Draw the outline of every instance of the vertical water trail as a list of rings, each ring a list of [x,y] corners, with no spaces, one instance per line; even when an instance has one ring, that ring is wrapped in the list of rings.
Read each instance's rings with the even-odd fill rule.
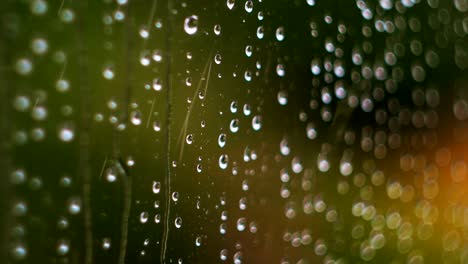
[[[132,191],[132,179],[129,173],[125,168],[122,161],[118,160],[115,164],[117,168],[117,172],[121,179],[124,198],[123,199],[124,202],[122,215],[121,230],[120,229],[121,235],[120,246],[118,264],[124,264],[125,262],[126,252],[128,240],[128,227],[131,207]]]
[[[80,129],[79,138],[79,168],[82,185],[83,212],[84,226],[84,244],[85,248],[84,257],[84,264],[91,264],[93,261],[93,244],[92,221],[92,215],[90,197],[91,192],[90,171],[90,144],[89,140],[90,118],[90,111],[91,107],[89,98],[90,94],[90,89],[88,80],[89,76],[88,67],[88,51],[86,45],[86,25],[85,21],[88,9],[88,1],[79,1],[78,4],[79,11],[76,35],[77,40],[76,41],[78,48],[78,57],[80,89],[80,118],[79,125]]]
[[[201,75],[195,91],[194,92],[190,106],[185,117],[183,125],[179,134],[178,141],[178,146],[180,147],[178,161],[181,161],[183,155],[185,143],[184,145],[184,138],[186,137],[187,133],[188,125],[192,111],[193,108],[197,100],[197,97],[199,93],[202,86],[202,81],[206,81],[204,93],[206,97],[206,92],[208,87],[210,72],[211,74],[211,68],[212,64],[210,63],[211,59],[211,54],[208,58],[203,71]]]
[[[10,60],[10,56],[6,49],[7,45],[6,35],[4,37],[5,29],[0,27],[0,174],[5,176],[10,173],[11,159],[11,145],[8,141],[8,138],[11,132],[10,128],[13,120],[11,120],[9,110],[10,104],[9,100],[13,98],[12,93],[11,84],[7,78],[8,74],[6,65],[9,65]],[[6,213],[0,219],[0,231],[1,235],[0,240],[0,259],[7,260],[8,258],[8,254],[7,249],[9,245],[10,235],[10,228],[12,220],[10,213]],[[0,182],[0,208],[7,208],[11,204],[12,194],[11,187],[7,177],[1,177],[3,178]]]
[[[166,263],[166,258],[167,244],[169,232],[170,205],[171,205],[170,199],[171,189],[171,160],[170,156],[171,146],[171,115],[172,107],[171,100],[172,84],[171,80],[172,60],[171,52],[172,22],[172,1],[168,0],[167,11],[167,17],[168,19],[166,29],[166,47],[167,51],[166,55],[167,59],[166,84],[167,88],[166,97],[166,123],[165,121],[166,129],[165,137],[166,145],[166,159],[165,188],[165,195],[166,199],[165,214],[164,228],[162,241],[162,245],[160,255],[160,263]]]
[[[114,146],[114,154],[117,159],[116,164],[117,168],[121,177],[123,193],[123,208],[120,235],[121,233],[118,264],[124,264],[125,262],[128,239],[128,228],[131,211],[132,195],[132,178],[128,170],[125,170],[124,164],[121,159],[121,154],[119,150],[120,145],[121,134],[118,133],[114,142],[118,144]],[[136,57],[135,54],[134,42],[135,22],[131,12],[131,4],[126,4],[126,12],[128,15],[128,19],[126,25],[125,35],[126,51],[126,69],[125,71],[126,75],[124,87],[124,100],[123,104],[126,106],[122,115],[122,119],[126,126],[129,120],[129,109],[132,93],[132,86],[134,82],[132,63]]]

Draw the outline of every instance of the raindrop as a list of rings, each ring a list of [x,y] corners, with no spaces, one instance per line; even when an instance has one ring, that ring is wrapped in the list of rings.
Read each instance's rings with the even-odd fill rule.
[[[173,192],[171,196],[173,201],[176,202],[179,200],[179,193],[177,192]]]
[[[69,90],[70,86],[70,84],[68,80],[63,79],[59,79],[58,81],[57,79],[56,86],[56,90],[59,92],[67,92]]]
[[[281,154],[285,156],[289,155],[290,151],[290,149],[288,143],[288,141],[285,137],[280,143],[280,150]]]
[[[245,3],[245,11],[249,13],[251,13],[253,10],[253,1],[251,0],[247,0]]]
[[[79,214],[81,211],[81,201],[77,198],[71,198],[68,202],[68,212],[73,215]]]
[[[251,109],[249,104],[244,104],[243,108],[243,112],[245,116],[249,116],[251,113]]]
[[[142,122],[141,117],[141,112],[137,110],[135,110],[130,113],[130,120],[133,125],[137,126],[141,125]]]
[[[227,5],[228,9],[232,10],[233,9],[235,4],[235,0],[227,0]]]
[[[154,50],[152,55],[152,59],[156,62],[161,62],[163,57],[162,58],[162,54],[160,50]]]
[[[285,68],[283,64],[278,64],[276,67],[276,72],[279,77],[284,77],[285,75]]]
[[[263,39],[264,35],[264,28],[263,26],[260,26],[257,28],[256,35],[258,39]]]
[[[239,123],[238,119],[233,119],[232,121],[231,119],[230,126],[230,130],[232,133],[236,133],[239,129]]]
[[[193,143],[193,135],[192,134],[188,134],[186,137],[186,143],[190,145]]]
[[[186,33],[190,35],[194,35],[198,30],[198,16],[194,15],[187,17],[184,21],[184,29]]]
[[[73,140],[74,138],[74,130],[69,127],[65,126],[60,129],[59,130],[59,138],[64,142],[69,142]]]
[[[174,223],[176,228],[180,228],[182,225],[182,218],[180,217],[176,217]]]
[[[154,80],[153,78],[153,85],[152,83],[153,90],[157,91],[161,91],[162,87],[162,83],[160,79],[159,78],[155,78]]]
[[[46,1],[44,0],[33,0],[32,2],[31,0],[30,8],[31,12],[35,15],[43,15],[47,12],[48,8],[48,5]]]
[[[257,115],[252,118],[252,127],[255,131],[259,131],[261,129],[262,125],[262,117],[258,115]]]
[[[160,193],[161,187],[161,183],[158,181],[153,181],[152,190],[154,194],[156,194]]]
[[[144,224],[145,223],[147,222],[149,217],[149,213],[145,211],[146,212],[142,212],[140,215],[140,223]]]
[[[110,238],[104,238],[102,241],[102,249],[107,251],[108,250],[111,248],[111,242]]]
[[[214,59],[215,63],[219,65],[220,63],[221,65],[221,60],[222,58],[220,54],[219,53],[215,55]]]
[[[246,219],[242,217],[243,218],[239,218],[237,221],[237,225],[236,226],[238,231],[242,231],[241,232],[245,230],[247,222],[247,220]]]
[[[26,58],[21,58],[16,62],[15,67],[16,72],[21,75],[27,75],[31,73],[33,69],[33,65],[30,59]]]
[[[286,90],[280,90],[277,95],[277,99],[279,104],[285,106],[283,105],[287,105],[288,101],[288,94]]]
[[[68,253],[70,249],[70,247],[69,242],[65,241],[60,241],[57,247],[57,254],[63,256],[67,254],[68,254]]]
[[[281,42],[282,41],[283,41],[285,37],[284,32],[284,27],[280,26],[282,27],[278,27],[276,30],[276,39]]]
[[[34,53],[38,55],[42,55],[46,53],[48,49],[48,45],[47,40],[46,40],[42,38],[35,38],[37,39],[33,39],[31,44],[31,48]]]
[[[226,138],[227,138],[226,134],[222,133],[221,133],[218,138],[218,143],[219,147],[223,148],[226,144]]]
[[[106,67],[105,69],[104,67],[102,74],[104,78],[108,80],[112,80],[114,77],[114,72],[112,68],[110,67]]]
[[[197,236],[195,240],[195,245],[198,247],[200,247],[202,243],[202,238],[199,236]]]
[[[238,109],[238,105],[237,101],[232,101],[230,105],[230,109],[231,113],[236,113]]]
[[[28,110],[31,104],[29,97],[20,95],[22,96],[19,96],[15,97],[13,104],[13,105],[15,109],[21,112],[24,112]]]
[[[253,48],[251,45],[247,45],[245,48],[245,54],[247,57],[251,57],[252,56]]]
[[[216,35],[220,35],[221,33],[221,26],[218,24],[215,25],[213,30]]]
[[[224,170],[225,169],[229,166],[228,165],[229,160],[228,155],[224,154],[223,154],[219,157],[219,161],[218,163],[220,168]]]
[[[244,73],[244,77],[245,81],[250,82],[252,79],[252,73],[249,71],[247,69]]]

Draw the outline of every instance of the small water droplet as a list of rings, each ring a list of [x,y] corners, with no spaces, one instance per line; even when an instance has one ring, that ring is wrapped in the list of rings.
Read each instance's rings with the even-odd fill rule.
[[[176,217],[174,223],[176,228],[180,228],[182,225],[182,218],[180,217]]]
[[[219,157],[219,161],[218,163],[220,168],[224,170],[225,169],[229,166],[228,165],[229,159],[227,154],[223,154]]]
[[[284,32],[284,27],[280,26],[282,27],[278,27],[276,30],[275,35],[277,40],[281,42],[282,41],[283,41],[285,37]]]
[[[156,194],[160,193],[161,187],[161,183],[158,181],[153,181],[152,190],[154,194]]]
[[[218,138],[218,143],[219,147],[223,148],[226,144],[226,138],[227,138],[226,134],[222,133],[221,133]]]

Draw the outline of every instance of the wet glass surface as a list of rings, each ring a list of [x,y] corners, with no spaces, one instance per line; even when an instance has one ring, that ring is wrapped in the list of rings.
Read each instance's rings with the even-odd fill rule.
[[[341,263],[468,263],[468,150],[468,0],[251,0],[189,1],[167,0],[5,0],[0,3],[0,221],[0,263]]]

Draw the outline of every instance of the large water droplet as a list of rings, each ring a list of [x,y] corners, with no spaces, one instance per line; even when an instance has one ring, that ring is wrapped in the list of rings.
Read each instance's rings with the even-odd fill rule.
[[[194,35],[198,30],[198,16],[194,15],[187,17],[184,21],[184,29],[186,33],[190,35]]]

